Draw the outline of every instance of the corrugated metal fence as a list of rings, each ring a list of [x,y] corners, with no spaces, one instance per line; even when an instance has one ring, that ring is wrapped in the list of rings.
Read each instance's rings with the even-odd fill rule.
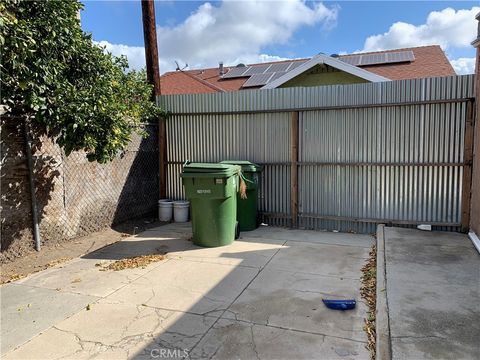
[[[230,159],[246,159],[266,166],[262,178],[260,207],[266,223],[288,226],[293,225],[307,228],[362,232],[373,232],[377,222],[405,225],[428,223],[439,227],[458,228],[467,216],[468,192],[461,190],[471,182],[471,167],[468,159],[473,114],[474,76],[453,77],[395,81],[383,83],[244,91],[225,93],[163,96],[158,98],[159,104],[173,114],[167,122],[168,161],[167,166],[169,198],[183,198],[183,191],[179,175],[184,160],[214,162]]]

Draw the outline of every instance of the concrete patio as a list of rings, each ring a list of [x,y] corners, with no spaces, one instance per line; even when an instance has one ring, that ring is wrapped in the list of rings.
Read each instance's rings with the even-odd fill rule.
[[[381,294],[386,294],[390,329],[390,339],[381,346],[391,346],[391,356],[392,360],[415,359],[455,359],[474,360],[479,358],[480,350],[480,257],[467,235],[453,232],[428,232],[412,229],[385,227],[378,230],[383,231],[384,235],[378,234],[379,242],[384,236],[386,273],[386,290]]]
[[[146,359],[172,357],[208,358],[311,359],[369,359],[369,354],[365,347],[367,339],[362,329],[367,309],[359,295],[361,270],[374,239],[370,236],[362,235],[307,231],[265,227],[246,233],[230,246],[218,248],[201,248],[191,244],[190,224],[172,224],[149,230],[82,257],[1,287],[1,351],[3,359],[55,359],[59,358]],[[100,271],[99,262],[166,251],[166,259],[141,268],[112,271]],[[355,298],[358,302],[356,310],[344,312],[329,310],[322,303],[321,298]]]

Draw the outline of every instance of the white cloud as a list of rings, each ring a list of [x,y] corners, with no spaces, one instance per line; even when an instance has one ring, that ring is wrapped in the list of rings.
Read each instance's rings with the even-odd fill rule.
[[[459,59],[450,60],[451,63],[453,67],[457,74],[473,74],[475,71],[475,58],[457,58]]]
[[[194,66],[215,66],[219,61],[223,61],[227,65],[235,64],[238,60],[245,62],[256,61],[263,47],[273,44],[283,44],[290,40],[294,32],[302,26],[311,26],[322,22],[325,27],[333,26],[337,18],[338,9],[336,7],[328,8],[319,2],[308,5],[304,1],[298,0],[276,2],[262,1],[243,2],[239,1],[224,1],[218,7],[208,3],[203,4],[180,25],[173,27],[158,27],[158,34],[159,50],[162,58],[172,61],[176,59]]]
[[[145,67],[145,52],[144,47],[129,46],[121,44],[112,44],[106,41],[101,41],[99,42],[94,42],[98,45],[105,48],[105,50],[111,53],[116,56],[125,55],[128,60],[130,68],[135,69],[140,69]]]
[[[415,25],[403,22],[395,22],[386,33],[371,36],[367,38],[362,51],[375,51],[398,48],[437,44],[441,46],[444,50],[453,47],[471,47],[470,43],[475,39],[476,35],[478,22],[475,19],[475,15],[480,11],[480,7],[473,7],[470,9],[456,10],[449,8],[439,11],[433,11],[428,16],[425,24]]]
[[[201,5],[188,17],[180,24],[173,26],[158,26],[157,31],[160,65],[160,70],[163,72],[175,69],[175,60],[182,65],[188,63],[190,68],[213,66],[217,66],[219,61],[223,61],[225,65],[234,65],[240,62],[249,63],[282,60],[282,58],[261,53],[262,49],[270,45],[287,43],[298,29],[304,26],[323,25],[325,30],[335,26],[339,8],[335,6],[327,7],[320,2],[308,3],[304,0],[294,0],[273,2],[257,0],[248,2],[224,0],[218,5],[213,5],[207,2]],[[133,47],[101,41],[107,50],[116,55],[123,54],[127,56],[132,68],[141,68],[145,65],[143,47]]]

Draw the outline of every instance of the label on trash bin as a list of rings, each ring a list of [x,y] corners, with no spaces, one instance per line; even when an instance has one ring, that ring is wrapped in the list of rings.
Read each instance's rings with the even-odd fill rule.
[[[211,189],[198,189],[197,192],[199,194],[209,194],[211,193]]]
[[[223,179],[221,178],[216,178],[215,180],[215,184],[223,184]]]

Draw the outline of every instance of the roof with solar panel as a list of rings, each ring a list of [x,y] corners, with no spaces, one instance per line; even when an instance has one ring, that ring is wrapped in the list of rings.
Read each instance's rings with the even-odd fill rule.
[[[265,89],[283,86],[291,86],[288,81],[317,67],[322,66],[335,71],[346,72],[367,81],[383,81],[416,78],[455,75],[454,70],[439,45],[367,53],[360,53],[344,55],[330,55],[320,54],[308,59],[299,59],[249,65],[239,64],[237,66],[179,71],[167,73],[162,76],[162,94],[198,93],[244,90],[264,88]],[[198,86],[193,85],[196,79],[198,82]]]
[[[415,58],[414,52],[410,50],[408,51],[402,51],[383,53],[349,55],[338,57],[343,61],[355,66],[359,66],[374,65],[382,64],[408,62],[413,62]]]
[[[241,78],[248,78],[242,87],[245,88],[259,87],[264,86],[274,81],[308,61],[309,60],[300,60],[287,62],[236,67],[230,69],[227,73],[222,76],[222,79]],[[388,53],[372,54],[364,54],[341,56],[332,56],[352,66],[360,66],[411,62],[415,60],[414,52],[410,50],[408,51],[400,51]]]
[[[272,81],[277,79],[283,75],[303,64],[309,60],[298,60],[294,61],[288,61],[280,63],[265,64],[237,67],[230,69],[227,73],[222,76],[222,79],[237,78],[248,78],[242,87],[245,88],[257,87],[265,85]]]

